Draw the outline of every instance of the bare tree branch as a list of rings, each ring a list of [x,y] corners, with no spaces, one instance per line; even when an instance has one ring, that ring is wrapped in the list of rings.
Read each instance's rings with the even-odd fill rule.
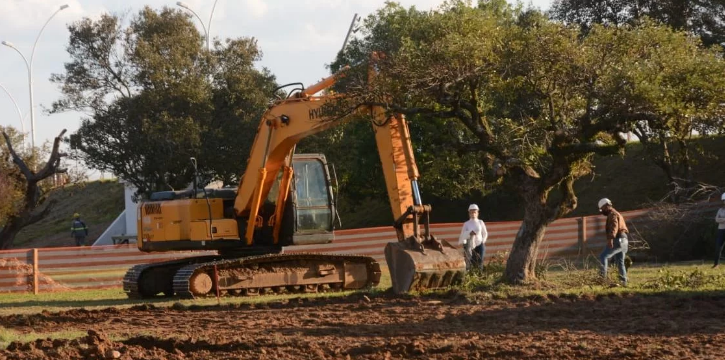
[[[11,247],[16,235],[25,227],[38,221],[47,215],[52,208],[55,202],[51,199],[41,212],[34,212],[41,205],[45,199],[41,197],[41,190],[39,183],[43,180],[55,174],[65,172],[65,169],[60,169],[60,159],[66,155],[59,151],[61,138],[66,131],[64,128],[61,133],[55,138],[53,148],[48,160],[43,168],[39,172],[34,173],[14,150],[8,136],[4,131],[3,134],[14,162],[23,174],[24,179],[18,179],[19,182],[24,183],[25,186],[22,205],[17,213],[13,214],[7,218],[3,227],[0,231],[0,249],[6,249]]]
[[[49,159],[44,166],[36,175],[40,180],[44,179],[53,175],[60,172],[66,172],[62,169],[59,169],[60,163],[62,157],[67,155],[59,152],[59,148],[62,137],[66,132],[68,130],[63,129],[59,135],[55,138],[51,154]]]
[[[16,164],[26,179],[30,179],[33,175],[32,171],[30,169],[20,157],[16,152],[13,147],[10,139],[8,135],[3,131],[3,135],[9,150],[14,163]]]

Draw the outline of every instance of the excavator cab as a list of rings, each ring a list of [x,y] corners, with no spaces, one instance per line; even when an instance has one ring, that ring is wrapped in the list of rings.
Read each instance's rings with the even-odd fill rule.
[[[294,193],[295,213],[297,233],[316,232],[323,231],[328,232],[332,231],[333,219],[333,206],[331,189],[329,181],[329,175],[323,154],[304,158],[296,157],[293,166],[295,176]]]
[[[294,173],[294,180],[291,185],[290,191],[292,196],[290,204],[293,215],[294,223],[292,227],[294,231],[291,244],[298,245],[328,243],[334,239],[333,231],[334,217],[335,212],[331,182],[326,157],[322,154],[294,154],[292,165]]]
[[[335,206],[334,199],[327,162],[324,154],[293,154],[291,165],[293,176],[289,186],[288,195],[282,205],[284,209],[281,218],[279,241],[279,246],[319,244],[330,243],[333,239]],[[265,199],[260,206],[258,215],[261,219],[254,233],[255,243],[272,243],[274,237],[273,233],[276,220],[274,218],[277,206],[280,199],[279,193],[282,180],[282,171],[280,171]],[[244,232],[245,222],[240,225],[240,233]]]

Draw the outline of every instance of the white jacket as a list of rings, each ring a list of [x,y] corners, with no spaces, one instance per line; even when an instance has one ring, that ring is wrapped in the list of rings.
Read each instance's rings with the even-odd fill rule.
[[[715,220],[718,224],[718,229],[725,229],[725,207],[718,209],[718,211]]]
[[[464,223],[459,238],[458,244],[461,245],[465,244],[466,240],[469,239],[471,230],[475,232],[473,238],[472,249],[486,242],[488,235],[486,227],[483,221],[479,219],[470,219]]]

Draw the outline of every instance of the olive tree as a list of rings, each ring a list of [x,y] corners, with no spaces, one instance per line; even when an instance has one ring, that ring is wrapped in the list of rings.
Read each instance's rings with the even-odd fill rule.
[[[626,141],[624,136],[636,122],[650,116],[639,107],[622,105],[646,103],[651,100],[632,95],[622,98],[622,90],[636,85],[629,82],[628,71],[639,71],[628,65],[644,61],[654,64],[662,61],[655,57],[645,58],[649,47],[669,46],[668,50],[678,52],[683,50],[649,37],[651,32],[670,31],[651,23],[632,28],[609,28],[597,26],[583,38],[578,30],[549,20],[538,11],[525,11],[509,6],[504,0],[479,1],[476,7],[461,1],[448,2],[435,11],[424,12],[390,3],[365,19],[362,37],[351,42],[349,49],[338,57],[333,70],[347,64],[361,63],[375,53],[370,69],[378,75],[368,83],[368,69],[352,70],[343,85],[346,92],[358,94],[361,102],[384,105],[391,111],[405,113],[411,121],[452,120],[458,125],[449,135],[450,146],[469,152],[471,161],[478,161],[485,167],[490,181],[497,181],[517,193],[524,211],[523,220],[512,247],[504,276],[512,284],[534,279],[539,247],[548,224],[570,212],[578,205],[573,185],[578,178],[591,173],[591,160],[594,154],[613,154],[621,152]]]

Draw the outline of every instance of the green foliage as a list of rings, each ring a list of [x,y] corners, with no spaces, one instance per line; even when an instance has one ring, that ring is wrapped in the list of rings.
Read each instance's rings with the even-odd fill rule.
[[[691,271],[673,271],[668,268],[658,269],[658,277],[643,284],[643,288],[662,291],[663,290],[699,289],[712,286],[722,288],[725,284],[725,275],[721,274],[707,274],[699,268]]]
[[[209,176],[223,181],[227,185],[235,184],[240,180],[238,176],[244,172],[251,148],[261,117],[274,93],[276,85],[275,78],[265,67],[258,71],[254,64],[262,58],[262,53],[255,40],[247,38],[228,39],[223,47],[218,47],[211,59],[212,76],[211,97],[212,116],[200,119],[203,133],[199,161],[207,170]]]
[[[487,263],[485,263],[483,270],[479,269],[473,269],[467,272],[463,281],[459,288],[465,291],[489,291],[497,289],[504,285],[500,283],[506,267],[506,260],[509,256],[509,252],[497,252],[494,256],[489,259]]]
[[[379,73],[374,87],[365,89],[367,100],[375,101],[386,95],[392,109],[407,112],[414,125],[422,129],[419,139],[424,145],[438,136],[446,148],[469,152],[482,151],[486,156],[468,162],[487,165],[488,170],[506,172],[517,167],[534,176],[544,177],[560,170],[553,169],[563,161],[569,168],[564,176],[554,176],[552,186],[570,175],[576,178],[590,172],[588,154],[607,151],[596,143],[623,144],[620,133],[639,128],[655,131],[689,133],[697,125],[705,126],[707,119],[719,119],[723,76],[724,64],[715,52],[700,48],[698,40],[649,21],[627,28],[594,26],[587,36],[581,37],[578,31],[550,21],[535,11],[501,10],[500,2],[482,1],[477,8],[456,0],[430,13],[389,4],[366,20],[363,38],[352,41],[348,52],[342,55],[331,68],[336,69],[344,64],[362,62],[371,51],[385,52],[385,59],[377,62]],[[365,88],[367,72],[350,75],[348,90]],[[475,171],[483,176],[491,171]],[[463,177],[470,182],[473,176]]]
[[[223,44],[217,42],[211,52],[202,47],[202,38],[187,13],[167,8],[157,11],[145,6],[124,28],[120,18],[105,13],[98,20],[84,19],[69,26],[70,38],[68,49],[71,59],[64,74],[53,74],[52,81],[60,85],[64,97],[54,103],[52,112],[79,110],[91,115],[83,120],[77,134],[79,141],[76,155],[92,167],[104,171],[110,171],[131,182],[142,192],[186,187],[192,179],[188,158],[196,157],[205,181],[221,180],[228,184],[233,184],[246,165],[245,161],[261,114],[272,94],[275,85],[274,78],[266,69],[256,70],[253,64],[262,58],[255,41],[247,38],[229,39]]]
[[[596,256],[590,255],[581,261],[563,259],[550,264],[549,270],[553,272],[557,271],[561,273],[558,280],[564,286],[575,288],[592,288],[596,286],[607,286],[619,283],[617,266],[612,262],[607,274],[607,278],[603,278],[600,273],[601,271],[601,264]]]
[[[302,153],[324,153],[330,165],[331,172],[333,164],[338,184],[337,192],[340,196],[340,206],[346,208],[341,213],[349,213],[368,199],[387,198],[386,191],[382,170],[372,127],[368,122],[354,120],[347,123],[302,140],[295,151]]]
[[[649,156],[665,173],[670,183],[678,179],[692,180],[691,166],[692,148],[686,145],[696,131],[703,135],[710,133],[719,133],[723,131],[723,109],[719,105],[724,99],[725,79],[722,75],[725,70],[725,64],[716,50],[702,48],[698,40],[683,33],[675,32],[666,27],[646,22],[637,28],[613,30],[597,25],[593,27],[592,33],[608,33],[621,39],[621,44],[629,49],[620,60],[620,64],[612,73],[610,82],[613,86],[607,106],[612,115],[630,119],[629,128],[638,136]]]
[[[719,0],[640,0],[636,1],[626,0],[555,0],[552,5],[551,16],[555,19],[580,26],[586,31],[591,28],[593,24],[620,25],[631,24],[645,17],[654,19],[678,30],[687,30],[701,37],[704,43],[708,45],[725,43],[725,28],[720,17],[725,9],[725,3]]]
[[[692,154],[702,150],[686,145],[696,131],[701,135],[724,133],[722,101],[725,84],[724,69],[720,47],[725,41],[725,28],[715,16],[723,11],[725,4],[718,1],[641,1],[559,0],[553,4],[552,17],[570,23],[580,24],[588,37],[597,32],[609,32],[622,39],[628,51],[624,52],[612,83],[617,88],[608,104],[614,115],[631,117],[630,129],[644,145],[648,155],[662,170],[673,191],[671,201],[680,202],[689,197],[697,180],[692,173]],[[688,30],[700,37],[693,37],[683,31],[672,30]],[[656,26],[656,21],[666,26]],[[711,48],[704,49],[702,43]]]
[[[366,20],[364,38],[352,41],[350,51],[339,59],[336,65],[365,60],[353,57],[376,51],[385,52],[386,59],[378,63],[380,73],[373,88],[366,95],[374,101],[382,95],[391,96],[412,121],[411,128],[421,131],[415,139],[421,148],[430,147],[421,154],[422,164],[432,164],[432,159],[445,159],[446,170],[432,166],[427,169],[433,172],[431,179],[440,179],[439,183],[447,182],[446,193],[460,196],[473,190],[472,182],[484,193],[483,181],[498,182],[497,172],[520,168],[536,177],[544,177],[556,162],[555,149],[594,141],[600,130],[580,128],[580,115],[587,102],[582,96],[586,91],[585,76],[598,66],[582,55],[590,51],[579,41],[577,32],[549,22],[538,13],[521,13],[497,2],[482,2],[480,7],[471,7],[462,2],[449,2],[438,11],[427,13],[390,4]],[[561,182],[568,174],[552,179],[549,187]],[[575,156],[563,162],[577,164],[581,159]],[[365,83],[366,74],[357,74],[359,82]]]

